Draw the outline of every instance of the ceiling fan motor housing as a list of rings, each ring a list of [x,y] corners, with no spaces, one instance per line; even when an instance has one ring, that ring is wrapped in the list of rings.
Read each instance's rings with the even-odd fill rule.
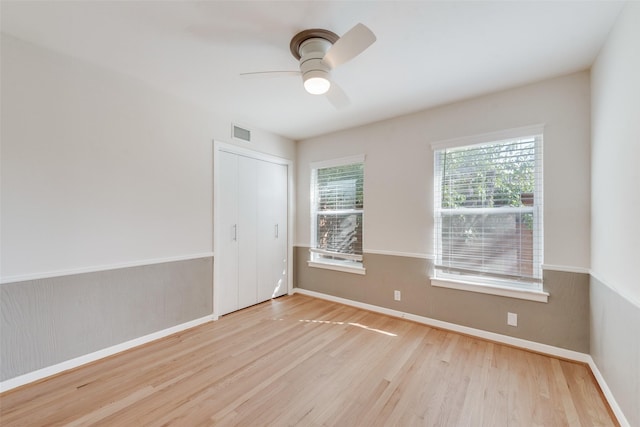
[[[313,38],[305,41],[301,44],[300,49],[301,56],[300,61],[300,66],[303,77],[310,74],[314,74],[315,76],[328,78],[328,74],[330,70],[329,66],[322,60],[326,52],[331,46],[330,42],[321,38]]]

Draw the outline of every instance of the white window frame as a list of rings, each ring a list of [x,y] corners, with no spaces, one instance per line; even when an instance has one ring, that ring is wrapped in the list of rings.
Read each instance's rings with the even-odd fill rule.
[[[432,286],[503,296],[540,302],[548,302],[549,293],[544,291],[542,283],[543,243],[543,207],[537,204],[531,208],[534,213],[534,227],[541,231],[534,234],[533,248],[534,252],[534,265],[540,266],[539,275],[540,282],[539,287],[531,287],[523,288],[522,285],[505,279],[489,278],[481,276],[465,276],[461,278],[454,275],[443,273],[434,268],[430,280]],[[439,263],[439,257],[436,240],[440,238],[437,231],[441,229],[442,218],[437,209],[441,195],[441,177],[435,175],[437,157],[435,153],[440,150],[451,148],[463,147],[491,143],[496,143],[507,140],[527,137],[544,135],[544,125],[529,126],[442,141],[431,144],[434,155],[434,244],[435,264]],[[543,196],[543,141],[537,144],[538,153],[535,168],[536,181],[535,195]]]
[[[359,163],[365,164],[365,155],[358,155],[347,157],[317,162],[312,162],[310,165],[311,172],[310,189],[310,218],[311,228],[310,257],[307,263],[310,267],[320,268],[363,275],[367,273],[363,263],[363,254],[348,254],[331,252],[316,248],[317,244],[317,217],[318,213],[317,208],[316,183],[317,170],[319,169],[349,165]],[[364,222],[364,205],[362,209],[345,211],[345,213],[352,211],[361,214]],[[340,259],[328,259],[321,256],[323,255],[330,255],[335,258]]]

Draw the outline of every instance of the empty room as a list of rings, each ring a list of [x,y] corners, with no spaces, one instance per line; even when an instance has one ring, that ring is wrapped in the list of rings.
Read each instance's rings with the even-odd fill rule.
[[[42,1],[0,0],[1,38],[0,63],[0,426],[102,425],[109,426],[640,426],[640,281],[633,265],[640,259],[640,1]]]

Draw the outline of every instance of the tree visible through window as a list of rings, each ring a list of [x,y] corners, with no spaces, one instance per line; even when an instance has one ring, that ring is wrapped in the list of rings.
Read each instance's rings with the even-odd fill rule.
[[[486,144],[439,150],[435,151],[436,171],[436,276],[453,276],[468,279],[478,278],[503,280],[521,287],[540,288],[542,253],[542,229],[541,214],[542,210],[541,161],[541,135]]]
[[[313,192],[312,207],[312,233],[313,237],[312,260],[353,263],[360,263],[362,259],[362,224],[364,205],[363,183],[364,179],[364,163],[360,161],[355,163],[340,164],[333,166],[312,168],[312,188]]]

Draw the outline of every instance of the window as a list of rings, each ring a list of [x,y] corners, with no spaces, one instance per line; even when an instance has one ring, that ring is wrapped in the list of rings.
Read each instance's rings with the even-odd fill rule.
[[[542,293],[542,134],[524,136],[471,145],[447,147],[435,150],[435,254],[435,278],[493,287]]]
[[[319,267],[364,274],[364,269],[362,263],[363,243],[364,181],[364,157],[360,156],[312,164],[311,191],[311,230],[312,242],[310,250],[311,254],[309,265]]]

